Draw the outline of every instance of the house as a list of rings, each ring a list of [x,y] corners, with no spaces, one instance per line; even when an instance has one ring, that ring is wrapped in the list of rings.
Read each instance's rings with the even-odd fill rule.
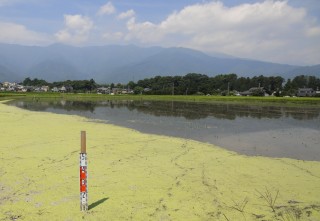
[[[245,96],[267,96],[266,90],[262,87],[252,87],[254,88],[250,88],[249,90],[242,92],[239,93],[240,95]]]
[[[122,90],[121,88],[112,88],[112,94],[121,94]]]
[[[99,87],[101,88],[97,88],[97,93],[100,94],[110,94],[111,90],[110,87],[106,88],[107,87]]]
[[[27,91],[25,87],[21,85],[18,85],[18,83],[15,87],[15,91],[18,92],[26,92]]]
[[[127,89],[127,93],[130,94],[134,94],[134,90],[130,89]]]
[[[19,92],[27,92],[27,90],[25,86],[21,85],[20,85],[17,83],[6,82],[2,82],[0,85],[0,91],[4,91]]]
[[[316,97],[320,97],[320,91],[318,87],[317,88],[316,92],[315,90],[315,95]]]
[[[49,91],[49,86],[43,86],[40,88],[42,90],[40,91],[47,92]]]
[[[59,92],[63,93],[67,92],[67,91],[65,86],[61,86],[63,87],[59,88]]]
[[[35,90],[35,87],[31,86],[24,86],[24,90],[25,88],[26,92],[30,92]]]
[[[59,92],[64,93],[68,92],[72,92],[73,91],[73,87],[69,85],[65,86],[61,86],[63,87],[59,88]]]
[[[73,87],[71,85],[67,85],[66,87],[65,85],[67,92],[73,92]]]
[[[34,92],[41,92],[41,91],[40,87],[35,87],[34,90]]]
[[[144,88],[143,92],[144,90],[144,92],[148,92],[152,90],[151,88]]]
[[[13,84],[15,83],[6,82],[2,82],[4,83],[2,84],[4,88],[7,88]]]
[[[53,92],[59,92],[59,89],[56,87],[55,87],[50,90]]]
[[[311,88],[299,88],[298,91],[297,96],[300,97],[310,97],[315,96],[316,93],[315,90],[314,90]]]
[[[134,94],[134,91],[130,89],[123,89],[121,93],[124,94]]]

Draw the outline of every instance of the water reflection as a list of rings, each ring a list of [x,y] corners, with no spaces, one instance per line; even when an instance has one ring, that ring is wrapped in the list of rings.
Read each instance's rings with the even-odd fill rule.
[[[103,120],[109,123],[135,129],[142,132],[179,137],[196,140],[203,142],[208,142],[239,153],[249,155],[260,155],[274,157],[286,157],[305,160],[320,160],[320,108],[289,107],[271,106],[255,106],[215,103],[178,102],[138,101],[122,101],[118,100],[102,101],[79,101],[57,100],[37,100],[39,101],[29,100],[12,101],[11,104],[25,109],[36,111],[45,111],[63,114],[73,114],[84,116],[88,118]]]
[[[130,111],[136,110],[139,112],[151,115],[158,116],[183,117],[189,120],[206,119],[204,118],[213,117],[219,119],[224,119],[233,120],[237,117],[247,117],[261,119],[263,118],[278,119],[282,117],[291,117],[298,120],[310,120],[319,118],[320,114],[320,108],[314,108],[292,107],[270,106],[251,106],[245,105],[225,104],[219,103],[215,104],[188,102],[174,102],[146,101],[123,101],[119,100],[103,101],[70,101],[62,100],[40,101],[28,101],[16,101],[10,102],[16,106],[27,109],[37,111],[46,111],[49,109],[59,109],[69,111],[88,111],[92,113],[99,107],[103,107],[115,109],[119,109],[124,108]]]

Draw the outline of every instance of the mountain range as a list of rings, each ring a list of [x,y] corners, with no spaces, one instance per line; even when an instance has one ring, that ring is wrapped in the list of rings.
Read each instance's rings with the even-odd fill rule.
[[[308,66],[299,66],[273,63],[239,58],[217,53],[209,55],[193,49],[171,47],[173,48],[151,47],[145,48],[132,45],[121,46],[117,45],[82,47],[77,47],[59,44],[55,44],[43,47],[39,46],[25,46],[9,44],[0,44],[0,81],[21,81],[26,77],[42,79],[50,82],[68,80],[93,79],[100,83],[125,83],[151,77],[158,75],[162,76],[173,75],[184,75],[188,73],[199,73],[214,76],[218,74],[222,74],[235,73],[239,76],[251,77],[259,75],[272,76],[281,76],[285,78],[291,78],[297,75],[320,75],[320,65]]]

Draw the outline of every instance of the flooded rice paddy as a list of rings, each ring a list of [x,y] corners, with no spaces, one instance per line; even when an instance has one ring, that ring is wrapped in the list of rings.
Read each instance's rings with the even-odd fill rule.
[[[54,100],[47,101],[16,100],[9,103],[24,109],[36,111],[41,111],[84,116],[90,119],[134,129],[146,133],[185,138],[214,144],[241,154],[256,156],[281,157],[305,160],[311,160],[320,161],[320,108],[289,107],[269,106],[259,106],[217,103],[175,102],[143,101],[96,101],[98,102]]]

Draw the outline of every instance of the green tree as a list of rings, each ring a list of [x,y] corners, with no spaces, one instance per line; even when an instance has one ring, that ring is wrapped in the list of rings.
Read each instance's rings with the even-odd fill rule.
[[[132,89],[133,89],[137,86],[136,85],[133,81],[131,81],[127,84],[127,88]]]
[[[142,93],[144,89],[143,87],[137,86],[134,88],[134,94],[142,94]]]
[[[27,79],[26,77],[22,83],[24,86],[31,86],[32,81],[31,80],[28,76]]]

